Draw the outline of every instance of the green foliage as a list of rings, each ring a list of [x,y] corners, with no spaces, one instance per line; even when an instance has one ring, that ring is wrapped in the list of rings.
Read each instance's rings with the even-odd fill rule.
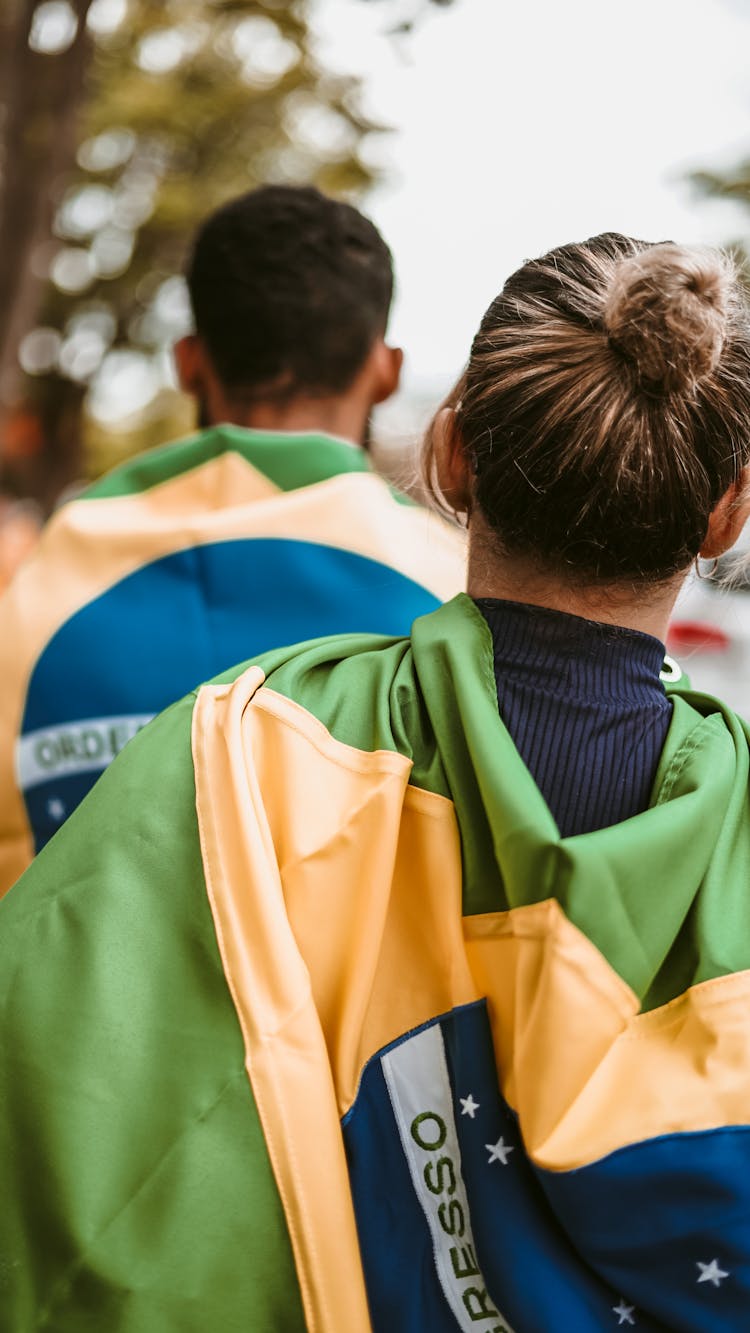
[[[731,171],[723,175],[706,171],[694,172],[691,178],[694,184],[702,193],[717,197],[736,199],[750,206],[750,161],[743,161]]]
[[[53,236],[34,236],[6,188],[5,215],[20,219],[14,237],[16,260],[4,255],[7,273],[37,274],[25,284],[22,304],[11,291],[7,311],[22,311],[0,347],[13,366],[17,384],[4,401],[36,421],[40,450],[14,463],[6,451],[0,483],[40,496],[46,504],[70,477],[100,469],[141,430],[150,438],[149,411],[125,424],[117,436],[80,417],[86,389],[111,349],[129,349],[151,359],[186,327],[185,297],[178,280],[197,222],[223,201],[262,182],[315,183],[329,193],[358,200],[377,176],[362,150],[369,136],[383,131],[364,113],[359,80],[327,72],[317,50],[311,24],[314,0],[70,0],[80,20],[88,13],[88,41],[77,40],[78,79],[66,78],[72,53],[36,57],[15,83],[38,88],[34,115],[46,127],[32,179],[23,157],[34,134],[30,116],[16,113],[15,122],[23,125],[23,143],[15,154],[14,190],[25,181],[35,197],[53,198]],[[446,5],[452,0],[403,0],[402,7],[383,6],[385,31],[400,37],[431,4]],[[7,0],[0,22],[17,35],[34,16],[36,0]],[[67,93],[66,138],[59,135],[59,92],[47,99],[39,76],[53,69],[52,61]],[[173,399],[153,429],[180,429],[185,408]],[[61,146],[54,162],[43,146],[54,141]],[[20,379],[16,354],[20,346],[26,375]]]
[[[702,195],[719,199],[731,200],[750,208],[750,160],[745,159],[723,174],[706,170],[692,173],[690,180],[695,189]],[[725,247],[734,258],[744,275],[746,282],[750,283],[750,258],[746,241],[739,238],[729,239]]]
[[[153,298],[163,281],[180,270],[196,221],[229,197],[265,181],[311,182],[340,195],[357,198],[372,181],[372,173],[358,154],[363,138],[377,129],[360,110],[356,80],[329,75],[317,63],[307,22],[309,3],[281,4],[266,0],[130,0],[122,20],[112,32],[97,32],[88,78],[88,97],[82,116],[78,164],[57,212],[56,230],[67,251],[67,260],[91,278],[73,283],[77,291],[49,289],[43,321],[63,329],[82,308],[100,312],[102,302],[112,313],[111,332],[113,344],[152,348],[164,340],[165,331],[153,309]],[[63,287],[72,285],[63,270]]]

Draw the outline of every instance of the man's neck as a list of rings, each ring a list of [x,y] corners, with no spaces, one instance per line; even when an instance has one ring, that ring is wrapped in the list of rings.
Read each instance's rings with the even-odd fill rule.
[[[263,431],[294,433],[315,433],[332,435],[359,445],[366,444],[369,417],[366,408],[358,401],[345,398],[298,398],[286,404],[256,403],[249,405],[228,401],[223,419],[237,425]]]

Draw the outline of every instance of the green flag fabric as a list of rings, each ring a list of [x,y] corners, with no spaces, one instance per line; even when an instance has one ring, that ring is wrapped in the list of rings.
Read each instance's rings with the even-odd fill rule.
[[[0,905],[0,1253],[0,1330],[141,1333],[279,1330],[528,1333],[563,1328],[589,1333],[629,1324],[648,1333],[740,1333],[750,1298],[750,948],[748,738],[743,724],[714,700],[673,687],[673,718],[648,810],[618,826],[564,840],[498,716],[489,630],[463,595],[415,623],[410,639],[354,635],[271,652],[177,703],[133,739]]]

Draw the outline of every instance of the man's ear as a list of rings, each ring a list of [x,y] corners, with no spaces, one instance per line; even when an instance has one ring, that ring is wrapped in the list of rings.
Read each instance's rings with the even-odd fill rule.
[[[437,413],[429,429],[431,438],[436,480],[441,493],[449,506],[459,513],[471,514],[473,498],[473,478],[456,423],[456,414],[452,407],[443,407]]]
[[[750,514],[750,467],[746,467],[738,479],[728,488],[715,507],[710,516],[707,532],[699,552],[700,557],[707,559],[718,558],[735,545]]]
[[[373,348],[371,354],[371,399],[372,405],[383,402],[394,394],[399,386],[404,357],[402,349],[389,346],[382,341],[378,341]]]
[[[202,397],[205,392],[206,373],[205,354],[199,338],[194,333],[183,337],[174,344],[173,353],[179,385],[183,392],[198,398]]]

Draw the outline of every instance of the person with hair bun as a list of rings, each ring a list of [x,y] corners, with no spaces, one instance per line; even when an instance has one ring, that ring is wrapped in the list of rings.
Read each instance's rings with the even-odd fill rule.
[[[203,687],[139,732],[0,907],[0,976],[6,978],[0,1058],[0,1246],[8,1258],[2,1302],[8,1326],[114,1330],[305,1329],[328,1333],[603,1333],[740,1333],[748,1327],[750,1282],[750,731],[720,700],[693,693],[663,649],[670,610],[693,560],[731,547],[750,509],[750,316],[739,277],[723,255],[605,234],[525,263],[487,310],[462,377],[427,433],[425,475],[444,506],[468,517],[469,592],[415,622],[408,638],[351,635],[273,651]]]

